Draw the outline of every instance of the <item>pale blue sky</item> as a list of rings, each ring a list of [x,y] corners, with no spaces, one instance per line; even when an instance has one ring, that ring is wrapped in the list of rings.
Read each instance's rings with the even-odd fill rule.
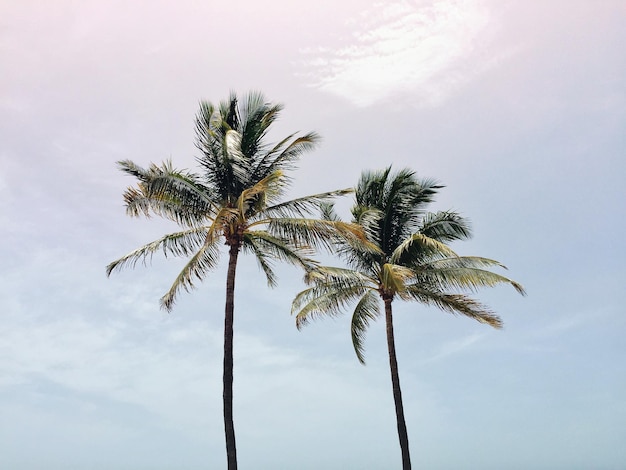
[[[526,299],[504,287],[478,294],[504,317],[503,332],[417,305],[395,304],[398,357],[414,467],[432,469],[626,469],[626,317],[622,299],[625,281],[626,71],[626,8],[622,1],[394,1],[242,2],[8,1],[0,4],[0,316],[0,468],[21,469],[225,469],[221,397],[221,350],[225,273],[222,267],[193,293],[182,296],[170,315],[160,310],[158,302],[183,262],[156,258],[152,266],[105,278],[104,267],[112,260],[173,228],[163,221],[126,218],[121,193],[131,180],[115,169],[115,160],[130,158],[141,164],[171,158],[180,167],[194,166],[193,121],[199,99],[218,101],[234,91],[260,90],[286,108],[272,136],[277,139],[293,131],[318,131],[324,139],[319,149],[305,157],[295,175],[294,195],[354,186],[361,170],[407,166],[446,185],[433,209],[456,209],[473,221],[475,239],[455,246],[457,253],[497,258],[509,267],[508,275],[526,285]],[[253,260],[246,259],[238,272],[235,329],[235,419],[240,469],[387,469],[401,466],[382,321],[371,327],[367,340],[367,367],[358,364],[350,344],[348,316],[315,323],[298,333],[289,312],[292,296],[303,287],[296,269],[282,268],[279,288],[268,290]]]

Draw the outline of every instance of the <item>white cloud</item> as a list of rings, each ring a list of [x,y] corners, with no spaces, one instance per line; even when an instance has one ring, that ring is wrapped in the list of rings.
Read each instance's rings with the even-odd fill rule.
[[[437,104],[466,81],[489,66],[496,59],[484,53],[494,24],[493,19],[479,0],[446,0],[435,2],[398,1],[391,3],[378,3],[351,20],[348,26],[354,31],[343,46],[332,48],[318,48],[302,51],[305,57],[301,73],[312,87],[344,97],[359,106],[368,106],[398,94],[405,93],[412,95],[422,104]]]

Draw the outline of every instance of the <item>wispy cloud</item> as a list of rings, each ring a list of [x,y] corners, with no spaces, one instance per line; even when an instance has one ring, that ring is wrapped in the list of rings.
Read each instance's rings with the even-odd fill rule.
[[[434,354],[423,361],[424,364],[441,360],[453,355],[466,351],[486,337],[488,333],[475,333],[468,336],[444,343]]]
[[[302,51],[304,58],[300,74],[315,88],[344,97],[359,106],[368,106],[397,94],[410,94],[423,104],[433,105],[439,103],[463,83],[493,62],[493,57],[488,58],[483,49],[489,42],[489,33],[493,22],[487,9],[477,0],[443,0],[435,2],[403,1],[375,4],[373,8],[362,12],[349,22],[350,37],[340,39],[345,43],[337,47],[318,47]]]

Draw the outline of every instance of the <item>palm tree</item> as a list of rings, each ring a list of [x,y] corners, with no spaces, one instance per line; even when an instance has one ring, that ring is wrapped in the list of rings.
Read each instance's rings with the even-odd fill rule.
[[[282,105],[268,104],[261,93],[249,93],[243,100],[243,105],[232,92],[230,98],[217,106],[203,101],[196,117],[196,147],[202,152],[197,161],[201,170],[200,174],[174,168],[169,161],[143,168],[129,160],[117,162],[121,170],[137,179],[137,184],[126,189],[124,198],[129,216],[159,216],[177,223],[182,230],[164,236],[133,251],[107,266],[107,275],[121,268],[150,260],[155,252],[161,250],[167,255],[189,257],[188,261],[161,300],[161,306],[170,312],[181,289],[189,290],[217,266],[221,244],[227,245],[229,254],[227,275],[224,332],[223,393],[224,417],[228,470],[237,469],[235,434],[233,420],[233,333],[235,281],[238,256],[242,250],[253,254],[271,286],[277,284],[272,261],[285,261],[309,270],[316,264],[309,257],[313,246],[328,246],[330,235],[340,233],[349,238],[365,236],[351,225],[307,218],[309,213],[336,196],[346,194],[348,190],[333,191],[281,202],[281,198],[290,182],[284,171],[293,169],[300,155],[312,149],[319,139],[315,132],[302,135],[292,134],[272,145],[265,143],[266,134],[282,109]]]
[[[361,245],[350,240],[335,239],[337,253],[347,264],[347,268],[318,266],[306,273],[305,280],[311,287],[299,293],[293,301],[292,312],[296,314],[296,327],[301,328],[314,318],[324,315],[338,315],[350,304],[355,304],[351,324],[352,341],[358,360],[364,364],[364,334],[370,323],[381,315],[379,297],[384,306],[388,352],[403,470],[411,469],[408,437],[404,415],[394,338],[392,304],[395,298],[436,306],[445,311],[466,316],[496,328],[502,328],[501,319],[486,307],[463,292],[504,283],[511,284],[519,293],[524,294],[523,286],[488,269],[493,266],[504,267],[496,261],[479,257],[458,256],[446,243],[453,241],[470,238],[470,230],[467,220],[453,212],[426,213],[426,208],[442,186],[431,180],[417,178],[413,172],[405,169],[393,174],[390,167],[381,172],[363,172],[355,192],[355,203],[351,211],[355,222],[363,227],[370,241],[378,247],[378,251],[363,249]],[[329,203],[323,208],[324,217],[329,220],[339,220]]]

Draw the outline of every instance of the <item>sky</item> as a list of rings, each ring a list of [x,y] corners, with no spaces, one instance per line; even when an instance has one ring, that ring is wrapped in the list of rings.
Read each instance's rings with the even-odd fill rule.
[[[156,257],[151,265],[105,277],[106,264],[173,229],[166,221],[127,218],[121,192],[134,182],[116,169],[115,161],[129,158],[142,165],[171,158],[177,167],[195,169],[194,118],[200,100],[217,101],[255,89],[286,106],[269,139],[276,141],[294,131],[320,133],[323,143],[302,159],[289,194],[296,196],[355,186],[362,169],[409,168],[445,184],[431,210],[457,210],[472,221],[474,239],[452,246],[458,253],[496,258],[509,268],[506,274],[526,286],[527,298],[504,286],[477,294],[504,318],[502,331],[416,304],[394,303],[397,350],[413,467],[432,469],[626,469],[626,313],[622,300],[625,281],[626,177],[626,5],[620,0],[551,0],[329,1],[179,1],[3,0],[0,13],[0,467],[14,469],[226,469],[221,402],[222,333],[226,261],[193,292],[181,296],[171,314],[159,309],[159,302],[185,260]],[[291,299],[304,285],[296,268],[279,268],[280,284],[270,291],[253,259],[240,260],[235,305],[235,424],[241,469],[397,469],[401,465],[382,320],[368,330],[365,368],[355,358],[349,335],[349,316],[320,320],[297,332],[290,310]],[[350,206],[350,199],[337,203],[340,211]]]

